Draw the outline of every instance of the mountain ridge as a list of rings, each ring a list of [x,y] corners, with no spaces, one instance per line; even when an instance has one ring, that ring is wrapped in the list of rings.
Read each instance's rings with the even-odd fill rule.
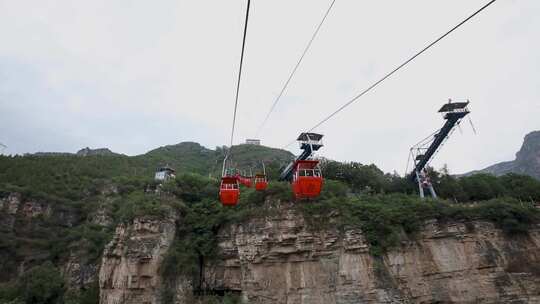
[[[509,173],[513,173],[531,176],[539,180],[540,180],[540,131],[533,131],[525,135],[523,143],[520,149],[516,154],[516,158],[511,161],[506,161],[494,164],[483,169],[473,171],[463,174],[463,176],[467,176],[480,173],[486,173],[498,176],[504,175]]]

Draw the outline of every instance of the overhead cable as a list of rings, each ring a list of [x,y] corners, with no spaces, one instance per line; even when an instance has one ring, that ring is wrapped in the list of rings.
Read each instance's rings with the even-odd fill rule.
[[[234,136],[236,121],[238,104],[240,88],[242,71],[246,40],[247,34],[250,6],[251,0],[248,0],[246,12],[245,23],[243,37],[241,53],[239,69],[237,83],[235,101],[232,126],[230,140],[230,145],[223,162],[222,172],[222,176],[225,176],[225,171],[226,163],[228,159],[233,146]]]
[[[241,80],[242,71],[243,63],[245,48],[247,34],[249,14],[250,10],[250,4],[251,0],[248,0],[246,13],[244,30],[242,46],[241,53],[239,69],[236,92],[234,111],[230,142],[230,148],[232,148],[234,137],[235,128],[237,112],[239,96]]]
[[[383,77],[374,83],[333,112],[315,125],[306,132],[310,132],[317,128],[329,120],[337,114],[359,99],[361,97],[373,89],[388,78],[411,62],[436,44],[456,30],[484,10],[497,1],[498,0],[491,0],[486,4],[441,36],[429,44],[421,50],[401,64],[394,69]],[[286,147],[290,146],[290,145],[295,142],[293,141],[285,146]]]
[[[328,8],[325,13],[323,17],[312,36],[303,52],[298,61],[291,72],[288,78],[284,84],[280,92],[274,101],[272,105],[266,115],[265,118],[259,127],[256,133],[255,138],[259,138],[258,137],[263,128],[266,124],[270,116],[283,95],[289,84],[299,67],[305,56],[308,52],[311,46],[318,34],[324,23],[331,11],[336,1],[337,0],[333,0]]]

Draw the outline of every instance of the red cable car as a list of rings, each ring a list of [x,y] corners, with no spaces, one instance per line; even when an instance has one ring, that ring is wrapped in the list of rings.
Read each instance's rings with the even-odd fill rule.
[[[244,176],[246,175],[238,174],[238,173],[235,175],[238,180],[239,183],[249,188],[252,187],[252,179],[249,177]]]
[[[262,191],[267,189],[268,183],[265,174],[256,174],[255,179],[255,189],[258,191]]]
[[[219,195],[220,196],[220,200],[223,206],[233,206],[237,205],[240,193],[239,187],[238,178],[234,176],[224,176],[222,178]]]
[[[249,188],[253,187],[252,186],[252,179],[249,177],[241,176],[240,179],[240,183]]]
[[[297,160],[294,165],[293,178],[292,185],[294,194],[297,199],[309,198],[313,198],[319,196],[322,188],[323,183],[323,179],[319,165],[319,160]]]

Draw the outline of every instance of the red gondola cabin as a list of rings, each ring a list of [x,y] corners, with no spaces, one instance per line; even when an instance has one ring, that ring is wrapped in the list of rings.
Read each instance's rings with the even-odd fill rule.
[[[320,194],[323,183],[323,179],[319,165],[319,161],[315,160],[297,160],[294,165],[293,178],[292,185],[294,194],[297,199],[312,198],[319,196]]]
[[[255,177],[255,189],[258,191],[263,191],[267,189],[268,183],[266,177],[266,175],[262,174],[257,174]]]
[[[240,178],[239,179],[241,184],[249,188],[253,187],[252,186],[252,179],[250,177],[240,176]]]
[[[238,178],[233,176],[226,176],[222,178],[219,195],[220,196],[220,200],[223,206],[233,206],[237,205],[240,193],[239,189]]]

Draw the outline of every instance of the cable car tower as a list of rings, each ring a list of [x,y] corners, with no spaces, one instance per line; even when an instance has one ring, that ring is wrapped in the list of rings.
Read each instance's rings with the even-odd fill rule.
[[[453,102],[449,100],[448,104],[444,104],[438,112],[442,114],[443,117],[446,121],[442,128],[436,131],[426,138],[410,148],[409,162],[412,157],[413,163],[413,169],[409,176],[409,178],[418,184],[419,192],[421,198],[424,198],[424,191],[428,190],[433,198],[436,198],[437,196],[429,177],[425,169],[445,142],[453,132],[456,126],[460,124],[462,119],[470,113],[467,107],[470,102]]]
[[[315,133],[301,133],[297,139],[303,152],[282,171],[279,179],[283,181],[288,181],[292,183],[293,191],[297,199],[310,198],[316,197],[320,194],[323,182],[323,180],[318,160],[314,159],[314,152],[319,150],[323,146],[322,139],[323,135]]]

